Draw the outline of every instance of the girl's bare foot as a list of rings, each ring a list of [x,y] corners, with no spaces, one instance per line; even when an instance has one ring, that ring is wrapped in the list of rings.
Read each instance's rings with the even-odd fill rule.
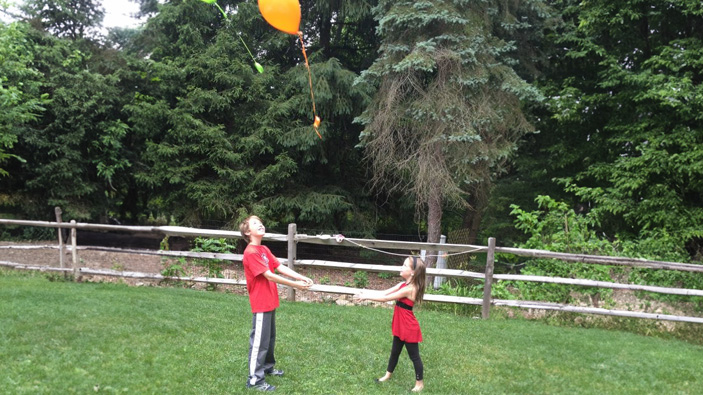
[[[386,374],[382,377],[375,380],[378,382],[384,382],[390,379],[391,375],[390,373],[386,372]]]
[[[419,392],[423,390],[424,388],[424,382],[422,381],[416,381],[415,385],[412,389],[411,391],[414,392]]]

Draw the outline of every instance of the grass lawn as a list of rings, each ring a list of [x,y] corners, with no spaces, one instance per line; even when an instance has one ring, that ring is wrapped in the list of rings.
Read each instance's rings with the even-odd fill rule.
[[[110,393],[209,394],[246,393],[247,355],[251,316],[247,297],[177,288],[133,287],[116,284],[50,282],[41,274],[0,270],[0,394]],[[703,388],[703,347],[675,340],[666,340],[613,331],[556,327],[531,321],[494,319],[486,321],[421,309],[417,313],[425,339],[420,348],[425,368],[425,393],[446,394],[644,394],[700,393]],[[415,384],[412,364],[404,351],[392,381],[378,385],[372,380],[384,373],[391,344],[390,325],[391,309],[283,302],[277,313],[277,367],[286,371],[285,376],[269,379],[281,394],[404,394]]]

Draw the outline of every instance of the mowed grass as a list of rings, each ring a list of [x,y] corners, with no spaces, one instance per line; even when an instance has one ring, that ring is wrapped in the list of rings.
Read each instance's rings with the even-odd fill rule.
[[[43,275],[0,270],[0,394],[115,393],[203,394],[252,393],[245,389],[248,345],[251,316],[246,296],[178,288],[132,287],[118,284],[50,282]],[[426,339],[420,348],[425,367],[425,394],[678,394],[699,393],[703,388],[703,347],[682,342],[602,330],[555,327],[524,320],[480,320],[420,309],[417,313]],[[277,367],[287,371],[284,377],[269,378],[281,394],[404,394],[415,384],[412,364],[404,351],[392,381],[382,384],[373,383],[385,370],[391,343],[390,324],[392,309],[283,302],[277,313]]]

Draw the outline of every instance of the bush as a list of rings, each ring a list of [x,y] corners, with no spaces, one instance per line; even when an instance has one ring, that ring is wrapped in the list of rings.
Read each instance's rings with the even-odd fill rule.
[[[195,247],[190,250],[194,252],[230,253],[236,249],[236,240],[234,244],[230,244],[227,239],[223,238],[216,239],[197,237],[194,242]],[[223,271],[225,261],[218,259],[197,259],[195,263],[206,268],[208,277],[215,278],[224,278]],[[215,284],[207,284],[207,290],[217,290],[217,285]]]
[[[356,271],[353,276],[354,282],[354,286],[357,288],[366,288],[368,284],[368,276],[367,272],[363,271]]]

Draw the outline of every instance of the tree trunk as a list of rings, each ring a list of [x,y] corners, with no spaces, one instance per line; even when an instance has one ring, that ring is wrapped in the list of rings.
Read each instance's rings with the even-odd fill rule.
[[[320,24],[320,46],[323,50],[323,53],[330,57],[331,30],[331,21],[323,18]]]
[[[488,200],[488,190],[490,187],[490,183],[486,182],[482,182],[476,187],[475,191],[471,194],[467,200],[470,206],[463,215],[462,228],[470,230],[467,242],[469,244],[474,244],[476,241],[480,227],[483,215],[485,211]]]

